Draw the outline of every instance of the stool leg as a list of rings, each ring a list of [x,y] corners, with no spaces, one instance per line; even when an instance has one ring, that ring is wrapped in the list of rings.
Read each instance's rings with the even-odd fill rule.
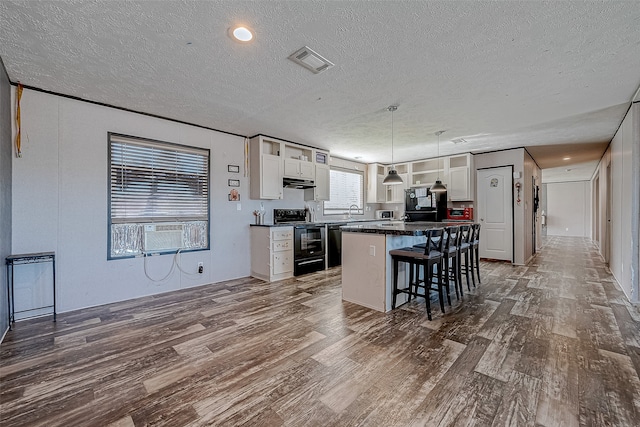
[[[392,299],[392,309],[396,309],[396,301],[398,286],[398,259],[394,257],[393,260],[393,272],[392,272],[394,279],[393,283],[394,283]]]
[[[432,281],[432,274],[433,276],[432,270],[428,267],[428,263],[423,265],[424,270],[425,304],[426,304],[427,316],[429,320],[432,320],[431,308],[430,299],[430,288]],[[418,264],[419,269],[420,264]],[[417,288],[416,291],[417,294]]]
[[[468,269],[470,269],[471,277],[473,284],[474,289],[476,286],[474,267],[474,252],[473,248],[470,248],[468,252],[469,254],[469,263]]]
[[[479,253],[479,248],[477,247],[474,249],[475,253],[475,264],[478,280],[478,284],[481,284],[480,272],[479,267],[480,262]]]
[[[471,293],[471,286],[469,278],[469,251],[464,252],[464,274],[467,278],[467,288]],[[476,283],[474,282],[473,281],[473,285],[474,289],[476,287]],[[473,276],[473,271],[472,269],[471,276],[472,278]]]
[[[412,289],[414,282],[414,272],[415,264],[412,262],[407,263],[409,270],[409,280],[407,290],[408,288],[408,301],[411,301],[412,295]]]

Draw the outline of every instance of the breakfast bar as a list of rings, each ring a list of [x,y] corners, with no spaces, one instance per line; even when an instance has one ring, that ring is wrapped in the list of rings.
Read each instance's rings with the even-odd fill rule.
[[[433,228],[442,228],[452,224],[440,222],[416,222],[408,223],[394,221],[384,224],[368,224],[348,225],[341,227],[342,233],[342,296],[343,300],[358,304],[382,312],[391,311],[392,299],[393,277],[392,259],[389,255],[390,250],[406,247],[425,242],[424,231]],[[408,280],[408,271],[402,264],[399,269],[399,285],[404,288]],[[403,304],[406,300],[406,295],[399,295],[397,305]]]

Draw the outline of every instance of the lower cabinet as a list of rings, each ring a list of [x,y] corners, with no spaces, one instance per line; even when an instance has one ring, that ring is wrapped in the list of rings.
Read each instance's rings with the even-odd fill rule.
[[[265,226],[251,226],[251,276],[267,281],[273,281],[291,277],[293,276],[293,238],[294,234],[292,226],[273,227]]]

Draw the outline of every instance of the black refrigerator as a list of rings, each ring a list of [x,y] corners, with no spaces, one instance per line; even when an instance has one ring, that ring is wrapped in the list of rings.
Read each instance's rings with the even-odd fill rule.
[[[438,192],[432,193],[428,187],[415,187],[405,190],[405,222],[411,222],[422,221],[439,222],[446,220],[447,204],[447,192]]]

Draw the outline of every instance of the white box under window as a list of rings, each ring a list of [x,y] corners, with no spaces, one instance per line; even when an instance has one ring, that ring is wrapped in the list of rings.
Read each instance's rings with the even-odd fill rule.
[[[172,250],[184,248],[183,230],[185,226],[181,223],[167,223],[163,224],[144,224],[144,251],[147,252],[153,251]]]

